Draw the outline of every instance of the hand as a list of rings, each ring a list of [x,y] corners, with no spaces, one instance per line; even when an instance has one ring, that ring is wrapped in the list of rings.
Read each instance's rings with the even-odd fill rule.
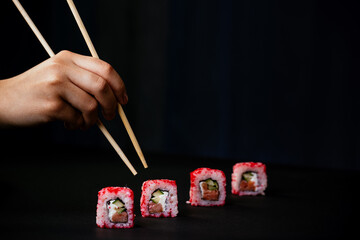
[[[53,57],[45,61],[25,72],[15,77],[0,81],[0,125],[28,126],[50,122],[51,121],[60,120],[64,122],[66,127],[70,129],[86,129],[95,124],[98,119],[98,107],[100,106],[105,119],[110,120],[115,116],[118,102],[121,104],[126,104],[128,100],[124,84],[121,78],[113,68],[107,63],[102,60],[77,54],[67,51],[62,51]]]

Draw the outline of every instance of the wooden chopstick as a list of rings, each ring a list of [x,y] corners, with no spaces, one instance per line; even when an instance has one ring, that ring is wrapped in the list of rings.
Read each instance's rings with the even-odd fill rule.
[[[18,0],[13,0],[14,3],[17,8],[36,36],[51,58],[55,55],[54,53],[40,32]],[[97,120],[97,125],[106,138],[123,161],[133,174],[134,175],[138,174],[126,156],[108,131],[100,120]]]
[[[55,55],[54,53],[42,35],[27,13],[18,0],[13,0],[13,2],[21,14],[24,18],[27,23],[43,46],[49,55],[51,57]]]
[[[74,0],[67,0],[67,2],[77,23],[79,28],[88,47],[90,51],[92,56],[96,58],[100,58],[99,57],[92,42],[84,25],[75,5],[73,1]],[[129,136],[136,151],[145,169],[146,168],[149,167],[148,166],[139,144],[132,129],[123,109],[121,105],[122,104],[118,104],[118,111],[121,118]]]
[[[114,149],[118,154],[123,161],[133,174],[134,175],[138,174],[124,153],[121,149],[108,131],[100,120],[98,120],[97,123],[97,125],[103,134],[107,139]]]

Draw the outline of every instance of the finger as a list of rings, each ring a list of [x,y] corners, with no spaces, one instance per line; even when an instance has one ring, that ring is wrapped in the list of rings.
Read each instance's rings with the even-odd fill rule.
[[[60,94],[61,94],[62,98],[69,103],[72,107],[76,109],[81,113],[84,120],[83,130],[84,129],[86,129],[95,124],[98,118],[97,107],[98,107],[98,103],[93,97],[83,90],[69,81],[69,82],[65,83],[63,89]]]
[[[116,99],[109,85],[106,80],[105,80],[100,76],[88,71],[78,67],[67,67],[66,71],[67,75],[71,82],[83,90],[94,96],[101,106],[105,119],[112,119],[115,115],[117,104]]]
[[[60,108],[56,111],[55,116],[58,120],[60,120],[64,122],[66,128],[71,129],[77,129],[82,128],[84,124],[84,120],[81,113],[79,112],[75,109],[69,104],[64,101],[62,102],[61,103],[61,108]]]
[[[118,101],[122,104],[127,104],[128,98],[126,91],[125,85],[122,79],[118,73],[114,69],[111,65],[102,60],[95,58],[72,53],[71,58],[72,62],[81,68],[85,69],[94,73],[100,76],[107,81],[115,95]]]

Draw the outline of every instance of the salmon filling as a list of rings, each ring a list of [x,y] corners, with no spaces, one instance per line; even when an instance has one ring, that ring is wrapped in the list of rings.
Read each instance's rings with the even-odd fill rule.
[[[150,202],[149,205],[149,213],[152,214],[156,213],[160,213],[164,211],[162,205],[160,203],[156,203]]]
[[[243,191],[255,191],[256,187],[255,188],[255,183],[251,181],[249,182],[248,182],[245,180],[241,180],[240,185],[240,190]]]
[[[126,211],[125,211],[121,213],[116,213],[112,215],[111,222],[118,223],[124,223],[128,222],[128,215]]]
[[[218,188],[218,184],[215,180],[209,179],[200,182],[200,187],[203,201],[204,200],[213,201],[217,201],[219,198],[220,193],[219,192]]]
[[[109,220],[114,223],[124,223],[128,222],[128,215],[126,210],[125,205],[120,199],[117,199],[113,200],[109,200],[107,203],[107,205]]]
[[[257,186],[258,184],[257,173],[255,172],[246,172],[242,174],[242,179],[240,182],[240,191],[256,191]]]

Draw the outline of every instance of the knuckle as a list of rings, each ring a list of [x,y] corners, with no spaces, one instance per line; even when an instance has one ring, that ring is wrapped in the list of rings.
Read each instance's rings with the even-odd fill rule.
[[[48,68],[53,71],[57,71],[61,68],[62,64],[62,61],[58,58],[53,58],[49,59],[49,61]]]
[[[60,84],[61,86],[61,80],[62,78],[59,73],[55,73],[53,74],[52,74],[50,78],[48,80],[48,85],[49,89],[53,88],[57,88]]]
[[[108,63],[104,62],[102,66],[102,71],[103,75],[107,78],[111,76],[114,70],[114,68]]]
[[[50,84],[53,85],[58,85],[58,83],[60,83],[63,78],[62,65],[60,62],[54,59],[52,60],[51,60],[48,67],[48,71],[49,77],[48,79]]]
[[[64,107],[65,107],[63,102],[59,100],[51,100],[53,101],[48,101],[48,102],[45,107],[45,111],[47,112],[46,117],[46,121],[49,122],[56,120],[60,114],[64,109]]]
[[[88,100],[85,111],[89,113],[97,112],[98,106],[98,102],[95,100],[93,99],[89,101]]]
[[[64,103],[62,101],[58,100],[56,101],[51,101],[48,105],[48,109],[50,113],[56,114],[60,112],[64,109]]]
[[[57,56],[64,57],[65,57],[69,56],[73,53],[67,50],[64,50],[60,51],[57,55]]]
[[[99,93],[102,93],[106,91],[108,86],[107,87],[107,83],[106,80],[101,77],[99,77],[96,79],[95,86],[95,91]]]

